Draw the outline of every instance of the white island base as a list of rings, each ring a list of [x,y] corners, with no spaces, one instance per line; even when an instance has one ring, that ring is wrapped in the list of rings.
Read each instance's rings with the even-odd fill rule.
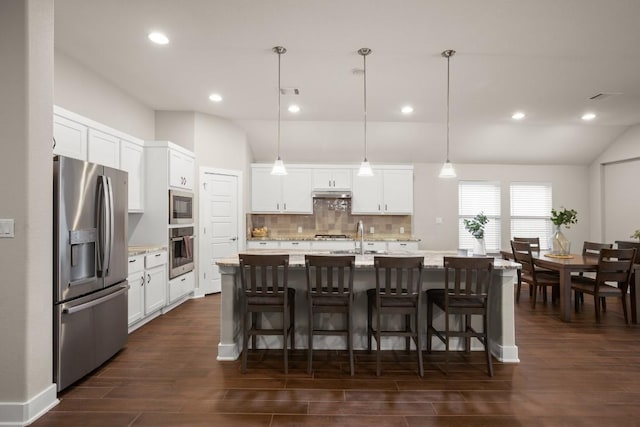
[[[498,361],[510,363],[519,363],[518,350],[515,341],[515,326],[513,288],[518,264],[496,258],[489,312],[491,352]],[[242,350],[242,337],[240,308],[241,288],[238,256],[217,261],[221,274],[221,301],[220,338],[217,360],[226,361],[238,359]],[[357,255],[354,282],[353,345],[355,350],[367,350],[367,312],[366,289],[375,288],[375,274],[372,255]],[[303,252],[290,251],[289,286],[296,288],[295,341],[297,349],[306,349],[308,340],[307,329],[307,317],[306,284]],[[403,256],[425,256],[425,268],[423,272],[423,290],[444,287],[443,256],[456,256],[454,252],[440,252],[421,251],[394,255]],[[315,336],[314,341],[314,350],[332,349],[337,350],[346,349],[346,337],[335,336]],[[258,336],[257,341],[257,348],[282,348],[282,337],[272,336]],[[382,350],[405,349],[405,339],[401,337],[383,337],[381,346]],[[322,328],[342,328],[344,316],[336,314],[330,314],[320,319]],[[265,314],[263,320],[265,326],[271,321],[273,326],[281,325],[281,316]],[[434,325],[439,329],[443,329],[444,319],[443,313],[435,308]],[[423,294],[422,334],[426,337],[426,299]],[[433,343],[433,350],[444,350],[444,344],[434,336]],[[402,328],[400,316],[392,316],[389,320],[398,324],[393,327]],[[472,340],[472,350],[483,350],[481,344],[476,340]],[[462,349],[462,342],[452,341],[451,350]],[[282,253],[284,252],[252,250],[245,253]],[[474,327],[482,329],[479,316],[475,316]],[[385,329],[393,325],[386,324]],[[453,322],[453,327],[460,326]]]

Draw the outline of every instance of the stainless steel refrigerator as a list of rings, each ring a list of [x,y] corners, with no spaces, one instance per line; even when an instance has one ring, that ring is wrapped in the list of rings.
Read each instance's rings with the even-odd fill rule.
[[[100,165],[56,155],[54,159],[54,281],[53,285],[54,341],[54,380],[59,392],[99,366],[125,346],[127,341],[127,214],[127,173]]]

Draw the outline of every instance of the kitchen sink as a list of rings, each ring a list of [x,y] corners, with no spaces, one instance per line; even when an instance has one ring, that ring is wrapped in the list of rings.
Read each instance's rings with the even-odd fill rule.
[[[334,254],[351,254],[356,255],[360,254],[360,250],[333,250],[329,253]],[[366,255],[376,254],[379,255],[386,254],[388,253],[384,250],[365,250],[364,253]]]

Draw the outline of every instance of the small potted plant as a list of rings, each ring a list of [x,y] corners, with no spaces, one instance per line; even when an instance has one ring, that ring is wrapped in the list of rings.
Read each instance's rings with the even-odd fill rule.
[[[466,230],[476,239],[474,247],[474,254],[481,255],[486,255],[486,249],[484,239],[484,227],[490,221],[485,214],[481,212],[472,219],[464,219],[463,223]]]
[[[636,229],[638,230],[635,230],[633,234],[629,237],[640,240],[640,229]]]
[[[570,228],[570,225],[577,223],[577,211],[573,209],[567,209],[563,207],[557,210],[552,208],[550,220],[557,227],[552,237],[552,249],[554,255],[567,256],[570,254],[570,242],[564,235],[561,230],[563,224],[566,228]]]

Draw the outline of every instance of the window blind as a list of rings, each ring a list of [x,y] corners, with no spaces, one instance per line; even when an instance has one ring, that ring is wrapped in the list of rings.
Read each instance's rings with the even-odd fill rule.
[[[464,220],[472,218],[481,212],[489,218],[489,222],[485,225],[484,238],[487,251],[492,252],[496,252],[500,250],[501,235],[501,228],[500,183],[491,181],[460,181],[458,190],[459,202],[459,247],[465,249],[472,249],[474,245],[475,239],[464,227]]]
[[[549,219],[552,206],[552,185],[548,183],[522,182],[515,182],[510,184],[510,197],[511,211],[510,230],[511,238],[516,237],[538,237],[540,240],[541,249],[549,249],[549,244],[553,231],[553,226]]]

